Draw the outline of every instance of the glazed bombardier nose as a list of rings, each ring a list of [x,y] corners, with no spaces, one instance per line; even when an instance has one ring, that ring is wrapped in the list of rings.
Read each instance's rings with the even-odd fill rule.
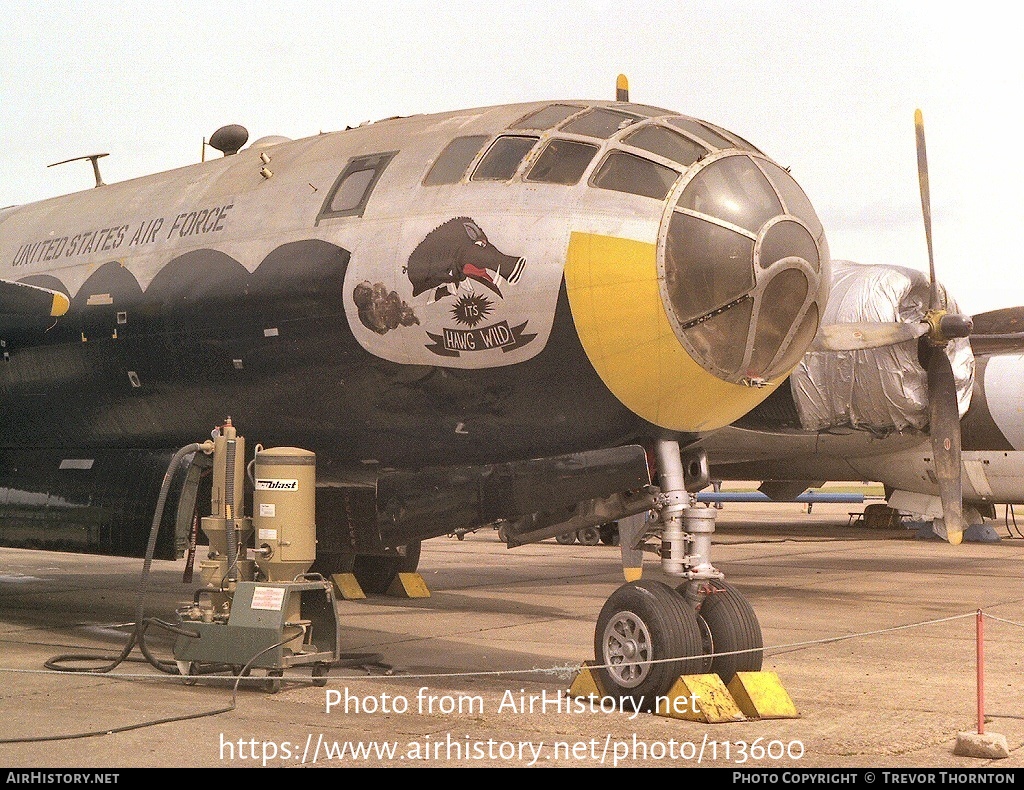
[[[725,152],[707,159],[699,169],[677,187],[675,203],[662,227],[658,259],[662,296],[669,319],[680,342],[700,365],[720,379],[737,383],[758,383],[784,374],[797,363],[817,331],[827,283],[828,252],[822,226],[803,191],[786,171],[765,158],[745,152]]]
[[[741,137],[697,119],[680,116],[622,131],[617,143],[632,150],[612,151],[589,182],[596,187],[653,199],[648,237],[629,222],[571,234],[564,280],[577,333],[594,370],[621,403],[651,424],[674,431],[699,432],[726,426],[762,402],[798,363],[816,335],[830,283],[830,261],[824,231],[805,193],[786,171]],[[628,207],[631,220],[642,206],[634,199]]]

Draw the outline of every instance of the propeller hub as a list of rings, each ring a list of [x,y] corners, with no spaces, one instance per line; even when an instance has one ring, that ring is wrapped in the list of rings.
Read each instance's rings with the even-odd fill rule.
[[[969,337],[973,329],[973,320],[968,316],[949,312],[943,309],[929,311],[924,317],[929,327],[928,340],[931,345],[938,347],[944,346],[952,339]]]
[[[945,338],[949,339],[969,337],[973,329],[973,320],[968,316],[957,314],[947,314],[941,317],[939,324],[941,332]]]

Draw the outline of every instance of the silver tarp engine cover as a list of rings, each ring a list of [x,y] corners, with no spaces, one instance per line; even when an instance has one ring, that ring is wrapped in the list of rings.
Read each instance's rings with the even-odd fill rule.
[[[897,345],[862,351],[807,353],[791,375],[792,391],[802,427],[810,431],[840,427],[864,428],[881,434],[910,429],[925,430],[929,422],[926,372],[920,365],[917,351],[918,341],[912,340]],[[929,299],[928,277],[917,270],[894,266],[868,265],[832,260],[833,285],[821,324],[870,321],[919,323],[926,311]],[[957,339],[949,344],[946,352],[951,361],[957,389],[959,412],[962,417],[969,408],[974,377],[974,357],[967,339]],[[956,304],[939,284],[939,292],[949,311],[957,312]]]

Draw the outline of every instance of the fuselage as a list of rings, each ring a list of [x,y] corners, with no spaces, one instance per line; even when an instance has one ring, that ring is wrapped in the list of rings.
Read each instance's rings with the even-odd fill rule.
[[[716,127],[664,110],[625,103],[567,101],[496,107],[384,121],[295,141],[265,137],[234,155],[0,212],[0,277],[66,293],[72,308],[61,319],[0,321],[5,360],[0,367],[0,447],[177,447],[206,437],[226,416],[262,445],[295,445],[317,452],[319,475],[345,477],[352,466],[396,467],[509,461],[672,436],[687,437],[728,424],[760,402],[784,379],[816,332],[829,276],[825,235],[806,197],[788,173],[740,138]]]

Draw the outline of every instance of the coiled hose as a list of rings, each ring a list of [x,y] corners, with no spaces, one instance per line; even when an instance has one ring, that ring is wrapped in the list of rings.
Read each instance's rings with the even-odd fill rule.
[[[149,578],[159,531],[172,479],[182,461],[188,456],[197,452],[212,452],[214,444],[211,439],[201,443],[192,443],[177,450],[169,464],[162,483],[154,513],[140,582],[136,607],[135,627],[129,640],[118,656],[97,656],[85,654],[66,654],[53,657],[44,664],[48,669],[77,672],[107,673],[112,670],[128,658],[134,647],[138,645],[146,660],[159,670],[169,674],[179,674],[175,663],[158,659],[151,654],[145,645],[144,634],[149,625],[153,624],[179,634],[194,636],[198,635],[172,624],[154,618],[147,620],[144,616],[144,606],[149,584]],[[98,667],[67,667],[62,664],[70,661],[108,661],[108,664]]]

